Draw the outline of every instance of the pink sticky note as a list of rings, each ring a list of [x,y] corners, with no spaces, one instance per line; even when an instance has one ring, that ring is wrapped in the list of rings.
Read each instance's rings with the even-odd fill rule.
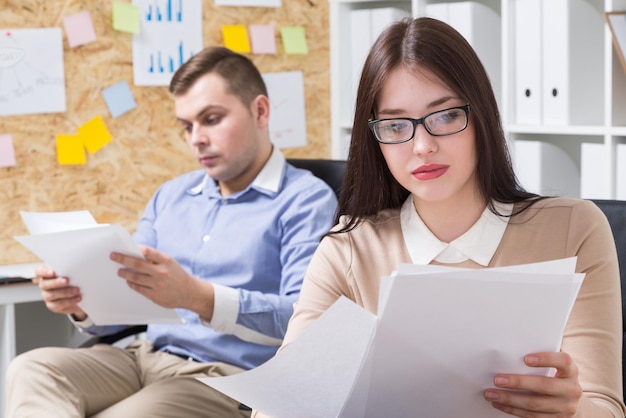
[[[257,54],[276,54],[276,43],[273,25],[249,25],[249,32],[251,40],[252,53]]]
[[[68,40],[68,44],[71,48],[89,43],[96,40],[96,34],[88,11],[84,11],[78,13],[66,16],[63,19],[63,23]]]
[[[6,134],[0,136],[0,167],[11,167],[16,166],[15,152],[14,149],[12,135]]]

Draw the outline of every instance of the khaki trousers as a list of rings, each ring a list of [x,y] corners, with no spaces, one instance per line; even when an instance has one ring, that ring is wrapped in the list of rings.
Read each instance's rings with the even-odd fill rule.
[[[232,375],[244,370],[224,363],[203,363],[187,360],[170,354],[152,351],[152,344],[147,341],[138,341],[123,349],[108,345],[97,345],[91,348],[78,349],[50,347],[36,349],[17,356],[10,364],[6,378],[6,396],[7,404],[5,418],[71,418],[76,417],[127,418],[142,417],[185,418],[200,417],[207,418],[250,417],[250,411],[240,410],[240,403],[198,381],[195,377],[210,377]]]

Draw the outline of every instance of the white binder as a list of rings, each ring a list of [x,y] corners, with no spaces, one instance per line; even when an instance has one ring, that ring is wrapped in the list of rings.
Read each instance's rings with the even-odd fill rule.
[[[485,5],[474,1],[464,1],[466,2],[449,3],[449,24],[459,31],[473,47],[489,75],[491,83],[495,93],[496,98],[500,98],[501,94],[501,48],[494,46],[494,40],[501,40],[501,21],[500,17],[496,11]]]
[[[542,35],[543,42],[542,57],[542,121],[543,125],[602,124],[602,108],[598,106],[587,106],[588,103],[602,103],[603,81],[602,61],[603,27],[602,15],[586,0],[545,0],[541,3]],[[583,29],[578,22],[585,22]],[[527,0],[520,1],[526,4]]]
[[[445,22],[457,30],[470,44],[476,52],[489,76],[497,99],[501,97],[501,49],[493,45],[494,39],[501,40],[501,23],[499,15],[492,9],[485,5],[474,1],[465,1],[450,3],[434,3],[426,5],[426,15]]]
[[[351,114],[354,114],[354,107],[358,86],[364,62],[368,54],[372,44],[371,25],[371,9],[354,9],[350,11],[350,25],[351,79],[351,90],[352,94],[351,107]]]
[[[515,107],[514,112],[516,124],[535,125],[541,124],[542,109],[541,96],[541,47],[542,43],[541,28],[541,0],[515,0],[513,9],[514,13],[514,52],[515,88],[514,93]]]
[[[371,18],[371,25],[370,32],[372,36],[372,45],[382,31],[392,23],[406,17],[410,17],[410,13],[402,9],[393,7],[386,7],[384,8],[377,8],[371,9],[372,13]]]
[[[580,177],[578,169],[568,154],[556,145],[547,142],[539,141],[514,140],[514,153],[513,157],[516,176],[520,182],[528,191],[544,195],[580,197]]]
[[[581,197],[587,199],[610,199],[611,195],[608,182],[605,180],[609,177],[605,170],[609,170],[606,161],[607,152],[604,144],[596,143],[583,143],[581,145]]]

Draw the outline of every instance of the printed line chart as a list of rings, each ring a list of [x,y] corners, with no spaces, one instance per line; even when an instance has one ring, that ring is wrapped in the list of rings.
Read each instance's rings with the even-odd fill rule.
[[[140,33],[133,35],[133,68],[135,85],[160,85],[167,86],[176,70],[188,59],[203,48],[202,37],[202,0],[133,0],[133,4],[140,8]]]

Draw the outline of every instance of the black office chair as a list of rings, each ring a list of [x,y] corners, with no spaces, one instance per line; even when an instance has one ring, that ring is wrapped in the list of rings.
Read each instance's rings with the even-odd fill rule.
[[[315,176],[325,181],[335,192],[338,198],[343,181],[346,162],[342,160],[312,159],[290,159],[292,158],[286,160],[295,167],[311,171]]]
[[[626,381],[626,201],[612,200],[593,200],[594,203],[603,211],[607,218],[611,227],[614,236],[620,270],[620,274],[622,301],[622,310],[623,328],[624,332],[623,336],[622,359],[622,374],[625,383]],[[626,400],[626,384],[624,390],[624,396]]]
[[[345,169],[345,161],[341,160],[313,159],[286,159],[289,163],[296,167],[311,171],[314,175],[323,180],[331,187],[338,197],[343,180]],[[116,333],[110,335],[94,337],[88,339],[79,345],[84,348],[92,346],[96,344],[115,344],[123,339],[134,335],[138,335],[146,331],[147,325],[134,325],[126,328]]]

